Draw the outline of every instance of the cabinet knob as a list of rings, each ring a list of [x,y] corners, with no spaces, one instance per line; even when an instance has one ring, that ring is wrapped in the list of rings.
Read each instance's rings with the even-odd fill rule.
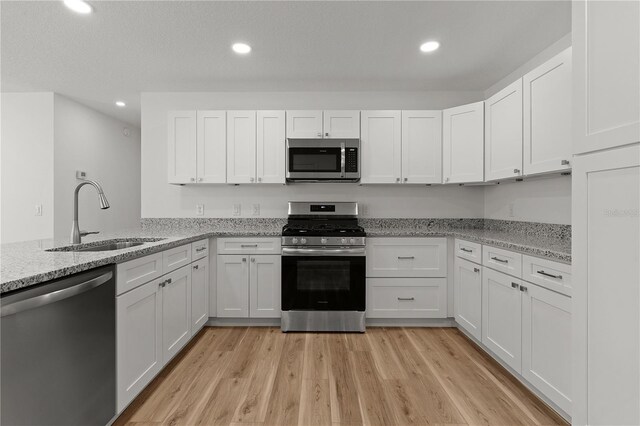
[[[248,260],[246,258],[242,258],[242,262],[246,262]]]
[[[199,269],[199,265],[194,265],[193,268],[195,270]]]
[[[447,182],[449,182],[450,178],[448,177],[446,177],[444,181]]]
[[[251,258],[251,262],[254,263],[255,263],[255,258]]]
[[[561,165],[569,165],[570,163],[570,161],[568,160],[561,160]]]
[[[202,182],[203,180],[203,178],[198,178],[198,182]]]
[[[250,177],[250,182],[254,182],[254,177]]]
[[[404,179],[404,182],[408,182],[408,178],[406,176]]]
[[[512,282],[511,284],[512,288],[517,289],[519,288],[519,285],[516,283]]]
[[[520,173],[520,169],[514,169],[514,174],[519,174]]]
[[[195,178],[191,177],[193,178],[190,178],[190,180],[191,182],[195,182]]]
[[[398,178],[400,177],[396,178],[396,182],[400,182],[400,178]]]
[[[262,178],[260,177],[258,177],[258,182],[262,182]]]
[[[320,132],[318,132],[317,135],[317,137],[321,138],[322,137],[322,133]]]
[[[520,291],[525,292],[523,293],[527,293],[528,289],[528,288],[524,286],[520,286]]]
[[[328,132],[324,134],[326,135],[324,136],[329,137],[329,133]]]
[[[474,268],[474,272],[478,273],[479,271],[480,273],[480,269],[478,268]]]

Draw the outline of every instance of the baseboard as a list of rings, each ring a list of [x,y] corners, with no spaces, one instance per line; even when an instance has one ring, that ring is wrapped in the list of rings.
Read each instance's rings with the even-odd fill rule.
[[[370,318],[366,320],[366,327],[455,327],[456,324],[453,318],[423,319],[402,319]],[[255,327],[280,327],[281,323],[280,318],[220,318],[210,317],[205,326],[228,327],[248,326]]]
[[[547,397],[543,394],[523,377],[500,359],[496,354],[470,334],[456,322],[454,321],[454,327],[457,327],[460,332],[477,346],[489,355],[490,355],[493,360],[506,370],[516,379],[537,397],[545,404],[563,418],[571,425],[571,416],[563,410]]]

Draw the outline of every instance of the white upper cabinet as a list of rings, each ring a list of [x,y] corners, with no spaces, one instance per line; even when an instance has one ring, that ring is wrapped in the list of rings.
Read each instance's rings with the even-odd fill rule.
[[[196,180],[196,111],[171,111],[169,115],[168,142],[168,182],[174,184],[179,184],[194,183]]]
[[[356,110],[325,110],[323,113],[324,117],[323,122],[323,137],[328,138],[360,138],[360,111]]]
[[[285,183],[285,111],[258,111],[257,115],[257,183]]]
[[[478,102],[470,104],[443,110],[443,183],[471,183],[484,181],[484,102]]]
[[[323,110],[288,110],[286,113],[286,138],[299,138],[304,139],[309,138],[314,139],[319,138],[323,138]]]
[[[256,111],[227,111],[227,183],[254,183],[256,180]]]
[[[522,80],[519,79],[485,101],[485,180],[489,181],[501,179],[518,177],[522,175],[523,135],[522,126],[523,122],[522,105]]]
[[[196,172],[197,182],[202,183],[226,183],[226,111],[197,111],[197,167]]]
[[[524,145],[523,170],[525,175],[537,174],[560,171],[570,169],[571,147],[571,112],[572,80],[571,47],[564,51],[523,77]]]
[[[442,183],[442,111],[421,111],[402,111],[402,133],[401,137],[402,173],[402,183],[408,183],[427,184]]]
[[[573,21],[572,25],[574,65],[573,82],[573,122],[574,136],[573,153],[578,154],[634,143],[640,141],[640,60],[640,3],[636,1],[589,1],[581,0],[572,2]]]
[[[361,182],[366,184],[383,183],[400,183],[402,162],[401,153],[401,112],[397,110],[390,111],[361,111]]]

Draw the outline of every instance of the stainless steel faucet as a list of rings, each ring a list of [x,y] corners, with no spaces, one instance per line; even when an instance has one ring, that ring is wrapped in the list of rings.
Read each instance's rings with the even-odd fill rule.
[[[91,234],[97,234],[99,231],[88,232],[79,230],[78,219],[78,196],[80,188],[88,184],[92,185],[97,190],[101,209],[108,209],[110,206],[105,196],[102,188],[100,184],[94,181],[88,180],[83,180],[76,186],[74,194],[74,212],[71,235],[71,244],[81,244],[81,237]]]

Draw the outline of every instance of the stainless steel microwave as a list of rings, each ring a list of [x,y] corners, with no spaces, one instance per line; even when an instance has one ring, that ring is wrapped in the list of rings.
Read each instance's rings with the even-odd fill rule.
[[[286,182],[358,182],[360,178],[360,139],[287,139],[286,146]]]

